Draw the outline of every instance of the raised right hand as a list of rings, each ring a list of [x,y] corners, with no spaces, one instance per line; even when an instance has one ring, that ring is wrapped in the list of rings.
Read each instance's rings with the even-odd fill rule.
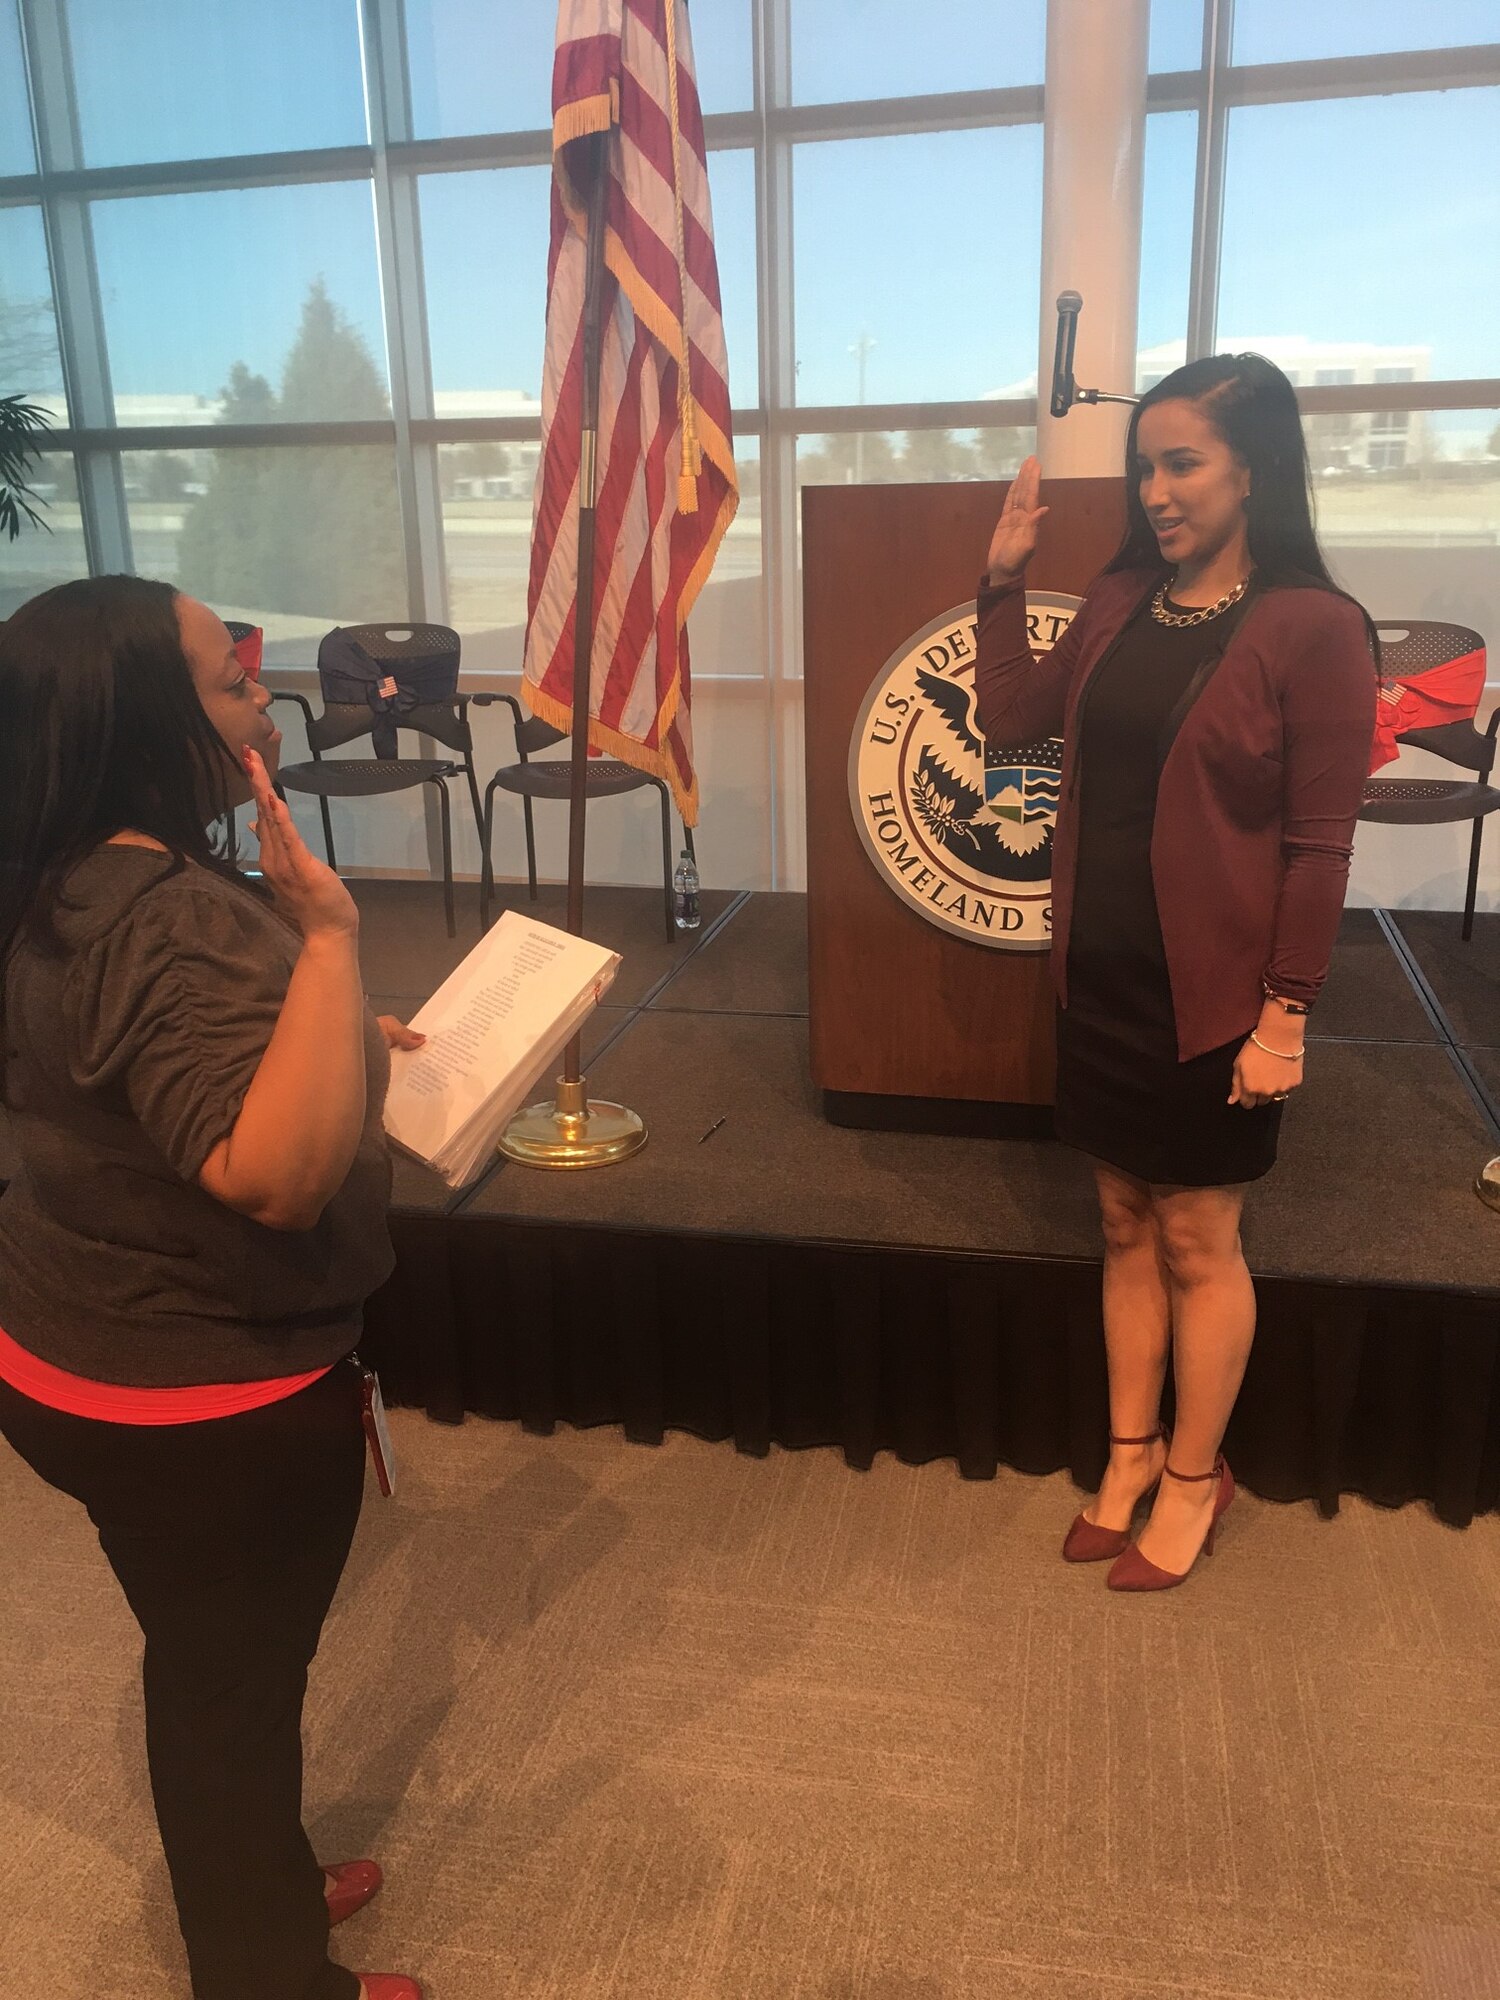
[[[252,749],[243,751],[244,765],[252,786],[257,817],[250,826],[259,843],[262,876],[272,888],[285,914],[299,927],[305,940],[319,933],[357,937],[359,922],[358,906],[337,874],[313,855],[302,840],[285,802],[276,795],[262,760]]]
[[[991,583],[1001,585],[1020,581],[1037,546],[1039,524],[1050,509],[1039,504],[1040,468],[1038,458],[1033,454],[1024,461],[1010,485],[991,541],[986,564],[986,574]]]

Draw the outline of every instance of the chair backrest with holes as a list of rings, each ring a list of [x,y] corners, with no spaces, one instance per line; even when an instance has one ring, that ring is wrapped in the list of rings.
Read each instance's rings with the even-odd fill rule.
[[[370,719],[358,729],[349,728],[336,739],[345,742],[368,726],[379,758],[394,758],[397,753],[396,725],[424,729],[448,742],[458,721],[453,712],[436,706],[452,702],[457,692],[460,658],[460,636],[449,627],[374,623],[333,629],[320,643],[318,661],[320,685],[326,709],[354,710],[363,705]],[[429,709],[446,719],[446,727],[434,727],[418,713]]]
[[[1399,625],[1393,622],[1377,624],[1381,645],[1381,678],[1371,770],[1376,771],[1396,756],[1401,742],[1409,742],[1473,769],[1487,768],[1480,735],[1471,725],[1486,684],[1486,652],[1484,639],[1472,629],[1442,622],[1423,621]]]
[[[538,751],[567,740],[565,732],[535,716],[528,716],[517,728],[515,734],[518,749],[524,759]]]

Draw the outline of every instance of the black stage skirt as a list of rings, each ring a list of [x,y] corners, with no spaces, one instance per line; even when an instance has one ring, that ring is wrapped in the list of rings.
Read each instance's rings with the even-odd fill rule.
[[[1183,1063],[1168,1048],[1143,1046],[1146,1038],[1122,1032],[1119,1024],[1100,1017],[1086,1004],[1058,1009],[1058,1062],[1055,1131],[1059,1141],[1144,1182],[1187,1187],[1236,1185],[1263,1177],[1275,1163],[1283,1104],[1268,1104],[1249,1110],[1227,1102],[1243,1036]]]

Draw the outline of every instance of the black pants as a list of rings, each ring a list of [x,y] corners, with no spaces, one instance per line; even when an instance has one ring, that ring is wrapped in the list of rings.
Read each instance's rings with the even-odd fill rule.
[[[363,1495],[363,1441],[358,1370],[347,1360],[300,1394],[262,1409],[202,1423],[137,1428],[48,1410],[0,1382],[0,1431],[45,1481],[83,1503],[145,1638],[143,1675],[147,1747],[153,1796],[197,2000],[356,2000],[358,1980],[329,1960],[324,1881],[301,1822],[301,1720],[308,1668],[349,1550]]]

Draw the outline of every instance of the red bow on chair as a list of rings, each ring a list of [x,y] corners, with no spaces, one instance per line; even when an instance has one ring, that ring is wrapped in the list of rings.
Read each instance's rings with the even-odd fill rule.
[[[250,679],[259,680],[262,666],[263,628],[253,628],[249,633],[233,642],[233,651],[243,670]]]
[[[1486,652],[1482,647],[1428,670],[1408,683],[1383,680],[1380,685],[1371,766],[1372,774],[1398,755],[1400,738],[1414,730],[1473,718],[1482,697],[1486,678]]]

